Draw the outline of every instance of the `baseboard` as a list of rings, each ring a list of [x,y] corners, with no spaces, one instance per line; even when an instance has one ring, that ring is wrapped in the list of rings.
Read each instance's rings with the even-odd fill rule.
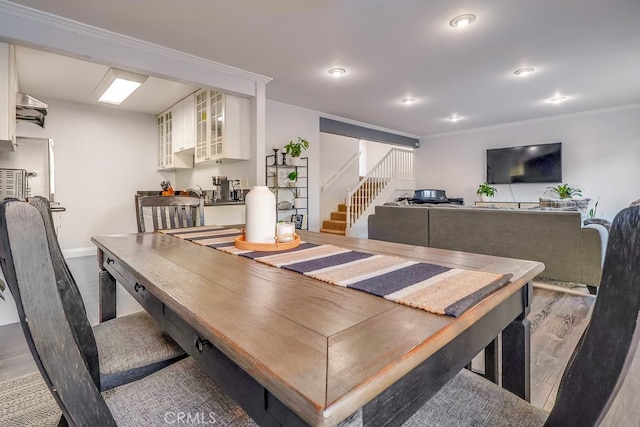
[[[93,256],[93,257],[97,256],[97,247],[88,247],[84,248],[77,248],[62,250],[64,258],[76,258],[80,257]]]

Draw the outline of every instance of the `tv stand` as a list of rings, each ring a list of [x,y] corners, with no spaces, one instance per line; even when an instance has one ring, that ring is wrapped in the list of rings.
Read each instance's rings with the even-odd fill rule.
[[[539,207],[539,202],[486,202],[476,201],[475,204],[476,207],[487,207],[508,208],[512,208],[527,209],[532,208]]]

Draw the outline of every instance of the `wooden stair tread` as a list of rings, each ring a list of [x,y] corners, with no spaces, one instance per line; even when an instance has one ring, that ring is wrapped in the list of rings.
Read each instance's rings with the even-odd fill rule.
[[[346,228],[346,219],[345,221],[337,220],[324,220],[322,224],[322,228],[338,230],[345,230]]]
[[[322,228],[321,227],[320,232],[331,234],[340,235],[346,235],[346,231],[345,230],[341,230],[331,229]]]

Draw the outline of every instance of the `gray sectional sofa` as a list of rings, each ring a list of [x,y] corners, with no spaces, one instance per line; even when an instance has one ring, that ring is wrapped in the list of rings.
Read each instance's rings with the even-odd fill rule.
[[[604,226],[597,224],[583,226],[582,218],[579,212],[562,210],[557,211],[539,210],[416,205],[404,206],[376,206],[375,214],[368,216],[368,237],[373,239],[431,247],[538,261],[545,263],[545,270],[539,277],[586,284],[593,293],[599,284],[609,231]]]

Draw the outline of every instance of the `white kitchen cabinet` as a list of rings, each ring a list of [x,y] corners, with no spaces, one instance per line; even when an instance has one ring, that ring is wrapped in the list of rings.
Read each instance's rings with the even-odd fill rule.
[[[5,151],[15,151],[16,147],[16,104],[17,82],[17,72],[15,64],[15,50],[13,45],[0,43],[0,143],[0,150]]]
[[[244,98],[211,90],[203,89],[195,93],[196,130],[195,135],[195,163],[215,161],[217,162],[243,160],[248,160],[250,156],[250,103],[249,99]]]
[[[194,142],[193,138],[194,130],[189,133],[189,129],[194,127],[194,121],[188,122],[184,119],[195,114],[183,111],[190,107],[193,111],[193,104],[189,104],[188,97],[157,116],[157,169],[161,170],[172,169],[193,168],[193,146]],[[185,146],[189,144],[189,135],[191,135],[191,150]]]
[[[173,115],[173,153],[182,153],[190,150],[189,154],[193,154],[193,150],[195,146],[195,94],[191,94],[172,107]]]

